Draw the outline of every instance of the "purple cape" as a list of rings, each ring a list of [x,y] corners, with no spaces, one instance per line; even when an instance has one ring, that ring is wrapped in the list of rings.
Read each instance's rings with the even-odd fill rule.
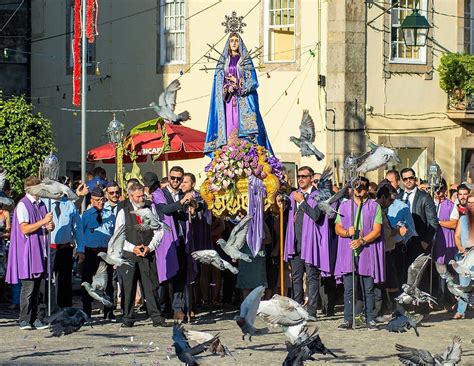
[[[362,248],[359,255],[359,264],[356,273],[365,276],[369,276],[373,278],[375,283],[381,283],[385,281],[385,260],[384,245],[382,240],[383,233],[378,239],[361,247]],[[343,275],[352,273],[352,250],[349,246],[353,238],[346,238],[338,237],[338,249],[335,270],[335,275],[339,277]],[[362,218],[363,224],[361,236],[365,236],[372,231],[373,225],[378,204],[373,199],[368,199],[364,204],[362,210]],[[341,203],[339,210],[342,216],[341,221],[342,226],[347,229],[353,225],[351,215],[351,204],[352,200],[348,200]],[[358,206],[354,201],[354,215],[356,214]]]
[[[261,249],[264,233],[263,227],[264,217],[264,202],[266,194],[266,190],[262,180],[254,176],[249,176],[249,182],[248,215],[252,216],[247,234],[247,244],[251,251],[252,256],[255,257]]]
[[[450,260],[454,259],[454,256],[457,252],[457,248],[455,244],[454,237],[454,230],[446,228],[439,226],[437,230],[436,237],[435,245],[433,249],[434,251],[434,259],[436,263],[443,264],[448,264]],[[444,199],[440,204],[438,210],[438,219],[441,221],[450,221],[450,215],[454,207],[454,203],[450,200]]]
[[[163,221],[170,227],[169,231],[165,230],[161,243],[155,251],[156,259],[156,263],[158,274],[158,278],[160,283],[173,277],[177,272],[179,267],[176,250],[176,246],[179,240],[172,216],[167,215],[163,215]],[[154,204],[168,204],[166,197],[161,189],[158,189],[152,193],[152,199]]]
[[[331,276],[333,271],[331,264],[336,248],[332,239],[327,215],[325,215],[322,224],[315,223],[308,215],[304,214],[302,230],[301,257],[305,262],[318,268],[321,272],[322,276]],[[290,203],[291,203],[285,241],[284,259],[288,262],[295,254],[295,238],[294,219],[296,204],[292,193],[290,196]],[[316,198],[320,194],[317,190],[311,193],[306,201],[313,209],[317,204]]]
[[[16,284],[23,279],[31,279],[43,277],[46,271],[45,254],[47,239],[43,232],[43,229],[39,229],[33,233],[26,235],[22,233],[17,216],[17,210],[15,209],[13,216],[11,236],[11,242],[8,259],[6,282],[12,284]],[[26,196],[20,200],[25,206],[28,212],[29,218],[29,223],[35,223],[44,218],[47,213],[46,205],[41,201],[36,207]]]

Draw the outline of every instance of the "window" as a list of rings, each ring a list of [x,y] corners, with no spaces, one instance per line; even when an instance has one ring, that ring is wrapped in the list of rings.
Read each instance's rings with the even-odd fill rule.
[[[464,52],[467,53],[474,54],[474,0],[465,0],[464,19]]]
[[[291,62],[295,61],[296,38],[295,35],[295,0],[265,0],[264,31],[264,62]]]
[[[69,36],[67,39],[67,45],[66,49],[67,55],[67,63],[68,69],[72,69],[74,61],[73,58],[73,49],[74,27],[74,6],[69,5],[67,9],[68,9],[67,17],[68,21],[68,28]],[[85,64],[89,67],[87,68],[92,67],[95,60],[95,43],[91,44],[92,43],[87,42],[87,52],[86,57],[87,63]],[[82,39],[81,41],[81,48],[82,46]],[[73,3],[71,0],[71,4]]]
[[[184,64],[186,61],[185,38],[185,0],[160,0],[161,15],[160,26],[160,65],[175,64]]]
[[[419,3],[420,15],[427,17],[427,0],[391,0],[392,5],[399,4],[399,5],[391,9],[391,43],[390,62],[395,63],[420,64],[426,64],[426,45],[422,47],[418,47],[406,46],[404,42],[402,31],[400,27],[401,24],[406,17],[411,14],[416,4]]]

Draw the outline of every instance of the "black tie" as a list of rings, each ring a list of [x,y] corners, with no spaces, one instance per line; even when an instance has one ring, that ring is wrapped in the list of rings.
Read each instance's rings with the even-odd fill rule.
[[[101,226],[103,221],[102,218],[102,212],[98,210],[97,211],[97,222],[99,226]]]
[[[58,219],[59,219],[61,213],[60,202],[61,201],[56,201],[55,204],[55,212]]]
[[[414,192],[406,192],[406,195],[405,202],[410,210],[411,212],[411,205],[409,199],[410,195]]]

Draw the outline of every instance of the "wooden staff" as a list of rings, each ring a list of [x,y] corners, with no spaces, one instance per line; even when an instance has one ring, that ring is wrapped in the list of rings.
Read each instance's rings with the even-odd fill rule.
[[[280,290],[281,296],[285,296],[284,277],[284,230],[283,219],[284,215],[283,204],[281,200],[279,200],[278,204],[279,208],[280,222]]]

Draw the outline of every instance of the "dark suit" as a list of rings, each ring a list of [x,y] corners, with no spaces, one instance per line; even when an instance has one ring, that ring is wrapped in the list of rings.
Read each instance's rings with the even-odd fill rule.
[[[417,235],[413,237],[408,241],[405,255],[406,257],[403,276],[404,282],[402,283],[406,283],[406,279],[408,267],[420,254],[430,254],[434,239],[439,223],[435,204],[431,196],[427,193],[418,189],[417,189],[410,208],[414,222]],[[426,291],[428,290],[427,286],[430,272],[428,268],[423,277],[421,288]],[[424,249],[421,244],[422,241],[428,244],[428,248]]]
[[[166,285],[170,286],[168,289],[172,300],[172,307],[174,312],[184,312],[186,306],[185,297],[186,284],[187,264],[188,259],[185,249],[186,225],[186,214],[185,209],[179,200],[183,199],[184,194],[180,191],[178,195],[179,201],[174,201],[173,197],[168,189],[164,188],[162,190],[167,201],[167,204],[157,204],[156,207],[157,213],[162,217],[163,215],[172,216],[177,235],[179,239],[179,243],[176,247],[179,267],[177,274],[167,284],[163,284],[160,289],[160,301],[164,301],[162,297],[166,292]]]

